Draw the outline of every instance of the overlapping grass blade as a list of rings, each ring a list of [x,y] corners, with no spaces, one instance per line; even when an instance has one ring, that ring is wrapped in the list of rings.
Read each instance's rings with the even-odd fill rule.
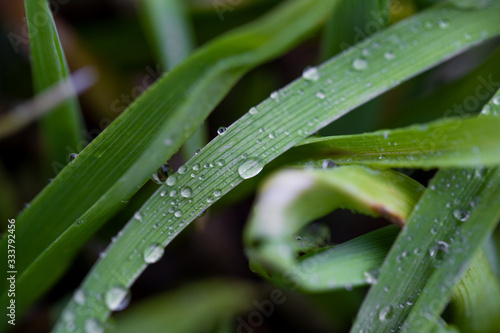
[[[367,274],[378,268],[394,239],[397,228],[385,228],[360,237],[342,245],[324,248],[319,252],[299,258],[299,253],[305,251],[303,243],[321,244],[320,240],[308,239],[302,235],[303,230],[311,221],[339,208],[346,208],[371,216],[384,216],[402,226],[425,188],[409,177],[394,171],[384,171],[353,165],[324,170],[288,170],[279,172],[266,181],[255,205],[244,235],[246,250],[252,268],[279,284],[294,282],[293,287],[313,291],[318,291],[366,284]]]
[[[17,307],[18,315],[29,304],[46,290],[64,271],[68,262],[81,245],[145,183],[158,166],[166,162],[194,132],[210,112],[244,73],[261,63],[288,50],[302,40],[321,24],[332,5],[331,1],[321,0],[291,1],[281,6],[261,19],[222,37],[204,47],[161,79],[138,99],[100,135],[43,190],[17,220],[17,260],[18,280]],[[6,293],[4,288],[2,305],[6,298]],[[6,238],[1,245],[6,248]],[[58,133],[58,137],[66,137]]]
[[[170,70],[180,63],[191,54],[195,46],[192,28],[188,17],[186,5],[182,0],[140,0],[139,3],[142,9],[142,19],[147,31],[147,35],[156,52],[156,56],[159,60],[164,70]],[[188,139],[181,148],[181,152],[185,160],[188,160],[196,151],[204,146],[207,142],[208,133],[205,125],[201,125],[191,138]]]
[[[299,163],[311,165],[322,163],[321,159],[330,159],[339,164],[361,164],[380,167],[420,168],[427,169],[441,167],[475,167],[479,165],[488,166],[500,165],[500,131],[500,117],[486,116],[478,118],[458,118],[441,120],[422,125],[414,125],[406,128],[391,130],[383,130],[371,133],[307,139],[282,156],[277,162],[278,164],[293,163]]]
[[[363,330],[370,332],[389,331],[393,329],[409,332],[416,330],[429,331],[449,300],[454,287],[461,279],[474,255],[497,224],[500,217],[500,207],[497,202],[500,195],[500,171],[499,167],[487,168],[482,167],[475,169],[457,169],[441,170],[434,178],[410,217],[407,226],[398,237],[382,266],[378,283],[372,287],[359,312],[351,332]],[[484,114],[496,114],[500,108],[500,92],[498,92],[489,104],[484,107]],[[410,254],[402,260],[398,260],[403,252]]]
[[[189,223],[220,197],[242,181],[256,175],[267,163],[309,135],[361,104],[409,78],[491,37],[500,33],[495,12],[500,9],[500,3],[494,1],[488,9],[473,11],[465,11],[452,5],[440,6],[395,25],[363,42],[318,68],[305,71],[303,77],[275,93],[270,98],[251,110],[195,156],[161,187],[126,226],[93,269],[79,291],[89,295],[86,302],[80,304],[72,300],[67,307],[55,330],[60,332],[69,323],[68,318],[73,318],[76,327],[83,327],[88,320],[101,322],[107,319],[112,309],[101,299],[95,297],[106,293],[117,286],[127,289],[148,265],[143,256],[152,247],[164,247]],[[427,30],[427,26],[441,27],[434,30]],[[88,316],[80,316],[83,311]]]
[[[256,286],[242,281],[236,281],[221,279],[214,279],[189,284],[147,300],[127,310],[123,315],[118,316],[108,332],[126,333],[149,332],[147,333],[164,332],[167,327],[169,331],[179,333],[195,333],[214,329],[229,318],[233,319],[238,314],[250,310],[253,306],[252,302],[257,292]]]
[[[453,320],[462,332],[477,332],[492,333],[500,331],[500,318],[498,315],[500,312],[500,284],[498,279],[492,271],[490,264],[482,250],[474,256],[471,264],[465,273],[464,277],[454,289],[454,293],[452,306],[453,312]]]
[[[35,93],[39,92],[69,78],[69,71],[49,5],[48,1],[25,0],[26,17],[28,24],[33,82]],[[74,96],[44,116],[41,121],[42,134],[47,152],[46,158],[49,163],[65,164],[70,153],[77,153],[83,139],[83,124],[77,100]]]

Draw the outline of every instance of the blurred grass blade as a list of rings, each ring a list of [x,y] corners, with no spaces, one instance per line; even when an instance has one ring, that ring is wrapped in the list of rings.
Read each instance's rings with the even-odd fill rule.
[[[500,171],[498,167],[481,169],[452,169],[439,171],[434,178],[410,217],[407,225],[397,239],[382,266],[378,283],[370,289],[351,331],[358,332],[362,329],[370,332],[387,331],[400,328],[404,332],[429,331],[448,302],[454,287],[460,280],[473,257],[500,220],[500,207],[497,202],[500,195]],[[500,91],[483,110],[486,115],[495,114],[500,110]],[[402,252],[413,253],[398,262],[396,258],[401,256]]]
[[[342,288],[346,285],[358,285],[366,283],[366,274],[378,268],[394,239],[395,233],[394,228],[384,228],[346,243],[298,260],[299,253],[306,251],[301,243],[321,244],[321,240],[307,240],[302,234],[303,230],[310,222],[338,208],[350,209],[371,216],[383,216],[402,226],[425,188],[409,177],[394,171],[380,171],[366,167],[353,165],[324,170],[287,170],[279,172],[270,178],[262,185],[262,189],[246,228],[244,238],[246,249],[252,268],[262,273],[268,272],[275,276],[278,284],[284,273],[292,274],[297,287],[314,291]],[[312,267],[313,272],[306,270],[313,279],[303,277],[305,267]]]
[[[383,130],[371,133],[307,139],[279,158],[276,163],[304,163],[310,165],[315,162],[321,164],[324,160],[329,159],[340,165],[345,164],[361,164],[379,167],[419,168],[426,169],[441,167],[468,167],[500,165],[500,117],[486,116],[463,119],[459,118],[440,120],[422,125],[415,125],[400,129],[390,130]]]
[[[139,0],[142,10],[142,21],[146,28],[148,36],[163,69],[167,71],[172,69],[190,55],[194,49],[194,40],[192,28],[188,18],[187,8],[185,2],[181,0]],[[196,151],[202,148],[208,142],[208,132],[204,123],[198,129],[184,144],[181,148],[181,154],[186,161],[194,155]]]
[[[325,27],[322,42],[321,56],[320,57],[323,61],[349,48],[373,34],[384,28],[388,22],[390,0],[341,0],[334,9]]]
[[[249,25],[227,34],[208,44],[162,78],[143,94],[72,161],[33,201],[17,220],[17,250],[18,292],[16,296],[16,310],[19,315],[26,306],[38,297],[62,274],[73,255],[106,220],[124,206],[125,202],[147,181],[158,167],[166,162],[193,133],[241,76],[252,68],[291,49],[321,24],[333,2],[324,0],[290,1]],[[7,247],[6,237],[2,241],[3,248]],[[7,298],[4,288],[3,303]]]
[[[187,10],[185,7],[185,2],[180,0],[138,0],[142,10],[142,20],[148,33],[146,34],[155,50],[156,56],[165,70],[170,70],[180,63],[191,54],[194,48],[193,32],[187,18]]]
[[[243,312],[251,310],[253,306],[252,302],[256,296],[255,286],[241,281],[223,280],[213,279],[184,285],[176,290],[159,295],[149,299],[127,310],[116,318],[114,325],[108,332],[129,333],[145,332],[152,333],[163,333],[167,327],[169,332],[182,333],[189,333],[208,332],[214,329],[229,317],[233,317]]]
[[[500,332],[500,284],[498,279],[494,274],[487,259],[481,249],[474,257],[471,264],[465,273],[464,277],[455,288],[452,306],[453,312],[453,319],[462,332],[474,332],[491,333]]]
[[[49,5],[48,1],[42,0],[24,0],[28,25],[33,81],[35,93],[38,93],[60,82],[69,78],[69,71]],[[77,100],[74,96],[43,117],[41,121],[42,134],[47,154],[46,158],[49,163],[60,163],[65,164],[70,153],[78,153],[83,141],[83,122]]]
[[[83,68],[72,74],[71,77],[48,88],[39,93],[30,101],[22,103],[10,111],[0,117],[0,139],[10,135],[18,131],[45,114],[63,103],[70,98],[75,97],[86,90],[95,83],[97,78],[95,72],[89,68]]]
[[[85,293],[102,293],[115,287],[128,288],[148,265],[143,256],[151,245],[164,247],[188,224],[219,198],[244,180],[255,176],[269,162],[311,134],[363,103],[427,69],[438,64],[467,49],[500,33],[496,11],[500,10],[500,2],[493,2],[488,9],[473,11],[464,11],[451,5],[440,6],[405,20],[368,39],[317,68],[311,68],[305,71],[302,78],[291,83],[251,110],[205,147],[162,186],[145,204],[129,222],[89,274],[79,290]],[[88,320],[102,322],[106,320],[112,310],[103,300],[89,298],[82,305],[73,300],[67,305],[68,313],[75,313],[74,322],[77,327],[83,327]],[[305,2],[291,2],[304,5],[294,23],[301,25],[312,18],[305,15],[310,10],[326,10],[326,5],[315,7]],[[144,174],[144,164],[130,169],[122,179],[132,180]],[[436,27],[443,19],[447,23],[440,28],[424,33],[425,22]],[[59,242],[54,244],[46,251],[54,255],[64,249]],[[61,236],[62,240],[72,238],[78,226],[73,226]],[[68,318],[61,318],[54,331],[61,331],[67,324]],[[164,144],[165,137],[170,138],[173,132],[167,131],[160,142],[154,144],[159,150]],[[370,50],[368,57],[361,52],[365,48]],[[245,38],[244,43],[252,43],[252,38]],[[284,36],[273,40],[275,46]],[[85,221],[93,215],[82,216]],[[158,85],[149,92],[154,94]],[[151,151],[150,158],[156,151]]]

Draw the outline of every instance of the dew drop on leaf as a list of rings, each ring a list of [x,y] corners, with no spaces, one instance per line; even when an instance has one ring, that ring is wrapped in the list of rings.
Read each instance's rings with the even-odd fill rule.
[[[112,311],[119,311],[124,309],[128,306],[130,299],[130,295],[129,290],[121,286],[115,286],[108,290],[105,295],[105,302],[108,308]]]
[[[162,257],[164,253],[164,248],[159,244],[152,244],[148,247],[147,247],[143,254],[144,261],[149,264],[158,262]]]
[[[91,318],[86,320],[84,325],[85,329],[85,333],[103,333],[104,331],[104,329],[101,323],[95,318]]]
[[[384,321],[389,319],[392,318],[392,317],[394,313],[394,309],[393,309],[392,305],[387,305],[381,309],[379,315],[379,319],[380,321]]]
[[[457,209],[453,211],[453,214],[455,218],[462,222],[466,222],[468,219],[470,215],[470,213],[468,210],[464,209]]]
[[[73,299],[76,303],[81,305],[84,304],[84,303],[86,299],[85,293],[82,289],[78,289],[75,293],[73,297]]]
[[[239,166],[238,171],[239,175],[244,179],[248,179],[253,177],[260,173],[264,166],[264,164],[260,161],[256,159],[248,159],[244,161],[243,161],[241,165]]]
[[[186,187],[181,190],[181,196],[186,198],[190,198],[192,194],[192,192],[191,188],[187,187]]]
[[[182,211],[181,210],[177,210],[176,212],[175,210],[174,216],[178,218],[182,216]]]
[[[352,66],[355,70],[359,71],[363,71],[367,69],[368,67],[368,61],[364,59],[355,59],[352,64]]]
[[[152,176],[153,181],[157,183],[157,184],[161,184],[165,183],[168,178],[172,173],[172,169],[169,164],[163,164],[163,165],[159,167],[155,173]]]
[[[218,136],[219,135],[223,135],[226,131],[226,127],[222,127],[224,126],[220,127],[219,127],[217,131]]]
[[[70,162],[71,162],[75,160],[78,156],[79,155],[75,153],[71,153],[70,155],[69,153],[68,160]]]
[[[305,80],[312,81],[316,81],[318,80],[320,76],[318,71],[316,67],[308,67],[303,71],[302,76]]]

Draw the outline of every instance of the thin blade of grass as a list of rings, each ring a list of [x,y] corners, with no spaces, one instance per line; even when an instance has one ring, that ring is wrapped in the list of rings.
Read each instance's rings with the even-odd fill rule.
[[[400,129],[386,130],[356,135],[351,135],[306,139],[277,160],[276,164],[286,164],[290,163],[311,165],[323,163],[327,159],[331,160],[337,164],[360,164],[381,167],[421,168],[426,169],[441,167],[475,167],[479,165],[488,166],[500,165],[500,117],[486,116],[482,117],[445,119],[421,125],[415,125]]]
[[[258,174],[265,165],[301,140],[354,108],[400,83],[470,47],[500,33],[495,11],[500,10],[500,3],[494,1],[488,9],[473,11],[464,11],[451,5],[440,6],[395,25],[372,37],[318,68],[305,71],[303,78],[290,84],[250,111],[195,156],[159,189],[127,225],[95,266],[82,285],[81,291],[93,295],[106,293],[116,286],[127,289],[148,265],[143,256],[150,246],[165,246],[205,209],[239,183]],[[68,313],[75,313],[74,321],[77,327],[84,327],[86,320],[104,322],[112,310],[104,301],[89,296],[87,303],[79,304],[73,300],[67,306]],[[67,318],[61,318],[54,331],[62,330],[67,323]],[[427,32],[425,22],[438,27],[443,22],[439,29]],[[364,56],[361,51],[365,48],[370,49],[370,56]],[[57,251],[56,244],[47,251]],[[81,317],[82,311],[90,315]]]
[[[60,82],[69,78],[69,70],[50,9],[48,1],[30,0],[25,0],[26,17],[28,24],[33,82],[36,94]],[[66,163],[69,153],[78,153],[83,139],[83,122],[77,100],[74,96],[43,117],[40,122],[45,147],[47,151],[46,160],[51,162]]]
[[[357,316],[352,332],[367,331],[388,331],[395,329],[406,332],[430,330],[449,300],[454,287],[461,279],[474,255],[498,223],[500,216],[500,207],[497,202],[500,195],[500,171],[498,167],[481,169],[457,169],[441,170],[434,178],[410,217],[407,225],[398,237],[382,266],[378,283],[371,288]],[[484,109],[485,114],[494,114],[500,110],[500,91]],[[403,252],[414,253],[403,260],[397,260]]]

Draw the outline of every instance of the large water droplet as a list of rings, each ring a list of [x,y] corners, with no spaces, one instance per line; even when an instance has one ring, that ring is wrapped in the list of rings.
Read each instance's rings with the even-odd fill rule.
[[[69,154],[68,158],[68,162],[71,162],[75,160],[78,156],[78,154],[74,153],[70,153],[72,154]]]
[[[172,173],[172,169],[169,164],[163,164],[163,165],[159,167],[155,173],[152,176],[153,181],[157,183],[157,184],[161,184],[165,183],[168,178]]]
[[[318,71],[317,68],[313,67],[308,67],[303,71],[302,76],[305,80],[312,81],[316,81],[318,80],[320,76]]]
[[[176,212],[175,210],[174,216],[178,218],[182,216],[182,211],[181,210],[177,210]]]
[[[108,290],[105,295],[105,302],[109,309],[113,311],[118,311],[122,310],[127,307],[130,300],[130,295],[129,290],[125,288],[120,286],[115,286]]]
[[[260,160],[254,159],[247,159],[239,166],[238,171],[240,176],[244,179],[248,179],[253,177],[260,173],[264,166],[264,165]]]
[[[368,67],[368,61],[364,59],[355,59],[352,64],[353,68],[358,71],[363,71],[367,69]]]
[[[192,192],[191,188],[187,187],[186,187],[181,190],[181,196],[187,198],[191,197],[192,193]]]
[[[384,321],[389,319],[392,318],[392,317],[394,313],[394,309],[393,309],[392,305],[387,305],[381,309],[379,315],[379,319],[380,321]]]
[[[164,253],[164,248],[159,244],[151,244],[144,252],[143,257],[145,262],[149,264],[158,262],[162,257]]]

